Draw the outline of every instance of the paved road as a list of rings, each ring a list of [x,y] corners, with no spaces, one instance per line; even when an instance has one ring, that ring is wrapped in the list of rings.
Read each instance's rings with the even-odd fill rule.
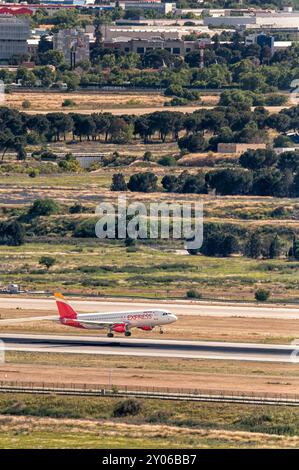
[[[299,308],[270,306],[260,306],[241,304],[236,304],[232,305],[226,304],[221,305],[217,304],[200,302],[196,303],[187,302],[169,301],[164,302],[144,301],[139,302],[133,301],[81,300],[71,300],[71,305],[79,311],[77,312],[113,312],[123,310],[136,310],[154,308],[158,308],[167,309],[178,315],[210,316],[219,317],[238,317],[261,318],[292,319],[299,319]],[[20,309],[20,317],[22,317],[22,310],[52,310],[56,312],[55,303],[53,299],[47,298],[27,298],[7,296],[0,298],[0,309],[5,308]]]
[[[289,345],[267,345],[240,343],[205,342],[166,340],[145,340],[130,338],[129,339],[122,337],[113,339],[104,337],[97,338],[92,337],[53,335],[2,334],[0,332],[0,339],[5,342],[5,350],[33,352],[40,352],[88,354],[131,356],[167,357],[180,358],[207,359],[217,359],[270,362],[291,362],[291,355],[294,350],[293,346]]]

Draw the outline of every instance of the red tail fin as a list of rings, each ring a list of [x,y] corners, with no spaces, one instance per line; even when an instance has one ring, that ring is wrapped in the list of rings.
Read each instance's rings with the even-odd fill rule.
[[[66,300],[61,293],[55,293],[54,295],[56,299],[56,302],[60,318],[61,319],[75,319],[77,318],[77,314],[73,308],[68,304]]]

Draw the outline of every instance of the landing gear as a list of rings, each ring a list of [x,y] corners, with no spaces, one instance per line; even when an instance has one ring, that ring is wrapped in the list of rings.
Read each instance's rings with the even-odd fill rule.
[[[129,331],[125,331],[125,335],[126,337],[130,337],[131,336],[131,332]]]
[[[115,335],[111,332],[108,332],[107,335],[108,338],[113,338],[114,336]]]
[[[159,333],[162,334],[164,334],[164,332],[162,328],[161,327]]]

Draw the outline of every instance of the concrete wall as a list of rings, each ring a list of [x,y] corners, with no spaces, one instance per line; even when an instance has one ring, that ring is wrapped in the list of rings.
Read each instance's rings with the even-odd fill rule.
[[[266,149],[266,144],[260,143],[219,143],[217,147],[217,151],[220,153],[232,153],[239,154],[243,153],[248,150],[252,149],[253,150],[262,149]]]

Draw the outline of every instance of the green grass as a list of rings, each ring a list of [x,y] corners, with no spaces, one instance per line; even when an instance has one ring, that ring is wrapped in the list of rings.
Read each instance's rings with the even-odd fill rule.
[[[43,417],[59,419],[91,419],[115,421],[115,423],[125,422],[132,425],[153,424],[201,429],[216,429],[230,431],[260,432],[264,433],[291,436],[299,434],[299,412],[298,408],[254,405],[244,405],[209,403],[200,403],[178,402],[166,400],[141,400],[141,412],[133,416],[128,415],[121,418],[113,418],[113,411],[116,405],[125,399],[115,398],[107,398],[85,397],[81,401],[78,397],[47,395],[49,396],[22,394],[10,394],[0,393],[0,415],[29,416]]]
[[[1,280],[3,285],[13,282],[19,283],[25,289],[44,289],[51,292],[59,289],[65,292],[74,292],[90,294],[155,298],[183,298],[189,288],[196,288],[206,298],[241,300],[254,300],[254,293],[257,288],[263,286],[271,291],[271,300],[288,300],[299,301],[299,285],[295,274],[298,268],[298,263],[283,259],[263,261],[241,257],[221,258],[213,258],[201,256],[193,257],[163,247],[159,249],[141,244],[136,252],[128,252],[123,243],[110,243],[94,240],[79,240],[75,243],[29,243],[20,247],[0,246]],[[57,262],[49,271],[39,265],[39,258],[47,253],[55,257]]]
[[[104,356],[67,354],[63,359],[63,365],[66,367],[86,367],[87,371],[91,367],[110,369],[119,369],[124,370],[132,368],[143,372],[155,370],[174,372],[178,371],[214,374],[225,374],[230,376],[239,375],[250,375],[253,379],[260,376],[269,375],[273,377],[299,377],[299,369],[296,364],[288,364],[287,372],[284,364],[275,364],[270,367],[266,364],[261,363],[221,360],[211,360],[168,358],[125,356]],[[5,357],[6,363],[13,364],[32,364],[48,366],[56,366],[59,362],[61,358],[60,354],[50,353],[32,353],[7,351]]]
[[[186,436],[183,438],[178,438],[174,435],[167,438],[162,437],[132,437],[128,432],[125,436],[120,435],[116,436],[105,436],[102,431],[91,433],[73,432],[68,429],[66,435],[63,435],[59,428],[53,431],[39,430],[28,433],[17,433],[9,432],[4,436],[0,437],[0,448],[5,449],[102,449],[124,449],[131,448],[138,449],[144,448],[146,449],[151,448],[155,449],[162,448],[180,448],[185,447],[194,448],[193,439]],[[200,446],[205,446],[203,441]]]

